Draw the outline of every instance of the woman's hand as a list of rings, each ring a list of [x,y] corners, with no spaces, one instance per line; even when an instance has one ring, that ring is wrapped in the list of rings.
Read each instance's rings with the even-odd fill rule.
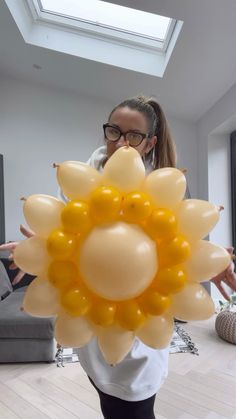
[[[235,266],[233,262],[233,260],[228,267],[221,273],[211,279],[211,283],[212,281],[226,300],[230,301],[230,297],[224,288],[222,284],[222,281],[234,291],[236,291],[236,274],[234,271]],[[233,253],[233,247],[225,249],[232,255]]]
[[[19,270],[12,282],[12,285],[16,285],[17,284],[21,281],[25,274],[25,272],[24,272],[18,268],[14,261],[13,254],[14,251],[19,242],[11,242],[0,245],[0,252],[1,250],[6,251],[10,251],[10,254],[8,258],[11,262],[10,266],[9,264],[9,269],[14,270],[18,269]],[[29,238],[33,236],[34,234],[31,230],[27,228],[22,225],[20,225],[20,230],[23,235],[27,238]]]

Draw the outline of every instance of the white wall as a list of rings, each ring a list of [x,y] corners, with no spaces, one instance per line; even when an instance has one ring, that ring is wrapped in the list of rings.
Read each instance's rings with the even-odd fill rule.
[[[221,212],[220,221],[210,234],[210,240],[215,243],[227,247],[232,243],[232,235],[231,190],[230,158],[230,136],[227,134],[214,134],[209,136],[208,143],[208,178],[209,200],[217,205],[223,205],[225,210]]]
[[[220,221],[210,235],[210,240],[215,243],[227,247],[232,245],[231,196],[230,167],[230,133],[236,129],[236,83],[199,121],[197,125],[198,141],[198,194],[200,198],[209,200],[214,203],[224,205],[225,209],[221,214]],[[222,297],[215,287],[212,285],[212,297],[217,300]]]
[[[57,186],[55,172],[52,168],[52,163],[71,159],[85,161],[93,150],[102,143],[102,133],[101,126],[115,102],[113,104],[88,97],[81,97],[70,92],[61,91],[38,86],[15,80],[5,79],[0,79],[0,153],[4,155],[5,189],[6,240],[14,240],[20,238],[19,224],[24,222],[22,211],[22,203],[19,198],[34,193],[56,194]],[[177,143],[180,167],[187,167],[190,186],[193,195],[196,196],[197,188],[197,168],[196,155],[197,151],[195,126],[169,117],[169,121],[172,133]]]

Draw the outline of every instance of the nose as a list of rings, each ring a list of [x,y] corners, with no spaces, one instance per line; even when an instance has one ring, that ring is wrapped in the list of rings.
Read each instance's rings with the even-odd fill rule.
[[[117,149],[126,145],[126,141],[123,134],[122,134],[118,141],[116,143],[116,147]]]

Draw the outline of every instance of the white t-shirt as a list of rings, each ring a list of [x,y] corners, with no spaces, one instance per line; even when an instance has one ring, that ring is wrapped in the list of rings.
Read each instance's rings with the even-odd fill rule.
[[[79,349],[79,358],[81,365],[87,374],[101,391],[107,394],[129,401],[140,401],[148,398],[157,393],[167,375],[168,370],[169,346],[161,350],[156,350],[149,347],[137,338],[135,340],[132,348],[123,361],[115,366],[111,366],[107,364],[99,348],[96,338],[93,338],[87,345]],[[93,153],[87,163],[102,172],[104,163],[107,159],[106,152],[106,147],[102,146]],[[149,164],[145,163],[147,173],[152,170]]]

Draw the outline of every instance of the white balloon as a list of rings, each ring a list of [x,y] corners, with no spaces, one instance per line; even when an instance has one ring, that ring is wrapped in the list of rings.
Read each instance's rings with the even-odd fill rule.
[[[102,353],[107,363],[111,365],[115,365],[122,361],[131,349],[134,341],[134,333],[130,331],[127,331],[118,326],[114,326],[106,328],[98,327],[97,326],[98,343]]]
[[[220,213],[218,207],[214,205],[207,201],[195,199],[188,199],[181,202],[178,207],[176,216],[178,224],[178,228],[185,237],[191,241],[195,240],[199,240],[207,236],[207,234],[211,231],[218,221]]]
[[[112,186],[123,192],[127,193],[135,190],[139,188],[144,180],[145,176],[145,167],[143,163],[142,159],[140,155],[134,148],[125,146],[118,149],[109,159],[105,165],[103,175],[103,184],[105,185]]]
[[[151,197],[154,203],[157,207],[164,208],[172,208],[176,206],[183,198],[185,193],[186,187],[186,179],[183,173],[179,170],[175,168],[169,167],[158,169],[150,173],[147,177],[144,184],[144,189]]]
[[[28,197],[24,204],[23,210],[25,218],[28,224],[35,234],[41,237],[47,237],[51,231],[60,227],[61,225],[61,212],[65,205],[64,203],[54,197],[46,195],[40,194],[36,194]]]
[[[55,328],[55,336],[56,340],[61,346],[66,347],[81,347],[85,345],[90,341],[93,336],[93,331],[88,320],[84,317],[71,317],[66,313],[62,311],[59,315],[56,321]]]
[[[28,313],[34,316],[41,317],[48,317],[55,316],[59,312],[60,308],[60,297],[57,289],[50,284],[48,280],[41,278],[35,278],[27,288],[23,302],[23,309]]]
[[[66,161],[58,165],[57,172],[57,176],[58,182],[62,190],[64,195],[71,200],[86,200],[89,196],[92,191],[101,184],[101,176],[99,172],[92,167],[87,164],[81,162],[75,161]]]

